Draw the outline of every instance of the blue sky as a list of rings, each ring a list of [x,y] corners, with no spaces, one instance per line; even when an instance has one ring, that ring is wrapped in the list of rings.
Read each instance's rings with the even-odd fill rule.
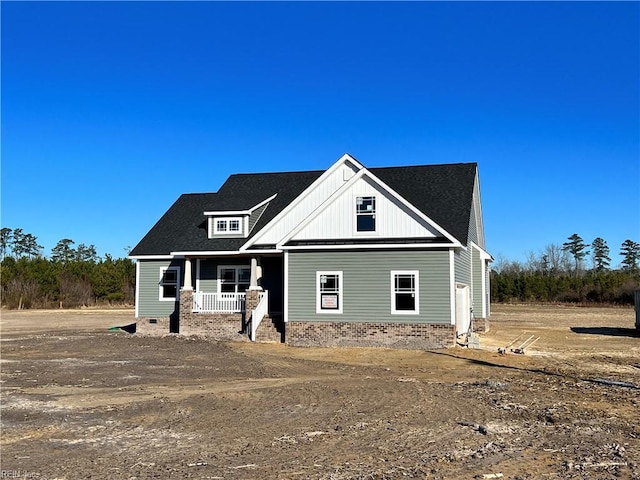
[[[418,164],[479,162],[487,247],[495,257],[519,260],[577,232],[588,244],[599,235],[609,243],[613,265],[618,265],[620,244],[626,239],[640,240],[640,3],[636,2],[389,2],[191,2],[2,2],[2,225],[35,234],[47,255],[60,238],[96,246],[99,254],[125,255],[125,246],[133,247],[181,193],[216,191],[231,173],[325,169],[347,151],[368,167]]]

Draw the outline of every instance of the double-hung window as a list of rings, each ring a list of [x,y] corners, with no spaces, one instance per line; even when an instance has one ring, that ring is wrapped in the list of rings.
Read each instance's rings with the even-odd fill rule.
[[[391,314],[419,314],[419,275],[418,271],[390,271],[391,289]]]
[[[162,267],[160,270],[159,293],[159,301],[174,301],[178,298],[179,276],[179,267]]]
[[[221,293],[243,293],[250,287],[250,267],[236,266],[220,266],[218,269],[218,291]]]
[[[358,196],[356,199],[356,232],[376,232],[376,200],[374,196]]]
[[[318,271],[316,274],[316,313],[328,313],[341,314],[343,305],[343,292],[342,288],[343,282],[343,271]]]

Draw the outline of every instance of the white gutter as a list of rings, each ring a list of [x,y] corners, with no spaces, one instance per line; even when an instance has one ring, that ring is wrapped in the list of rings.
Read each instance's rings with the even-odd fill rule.
[[[136,256],[129,255],[127,258],[134,260],[168,260],[176,258],[174,253],[166,255],[134,255]]]
[[[402,249],[425,248],[463,248],[461,244],[457,243],[452,244],[450,243],[435,244],[431,243],[401,244],[403,243],[388,244],[378,244],[356,245],[348,244],[326,245],[315,245],[293,246],[281,246],[282,250],[286,251],[291,250],[308,250],[353,249]]]

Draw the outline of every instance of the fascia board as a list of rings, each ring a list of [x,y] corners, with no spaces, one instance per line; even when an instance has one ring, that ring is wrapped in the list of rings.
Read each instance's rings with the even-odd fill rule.
[[[164,260],[177,258],[172,254],[168,255],[130,255],[126,258],[136,260]]]
[[[367,168],[362,168],[350,179],[334,192],[312,212],[276,245],[279,249],[317,217],[317,215],[327,208],[341,196],[346,188],[347,190],[365,174]]]
[[[186,257],[187,256],[221,256],[238,255],[242,252],[236,251],[182,251],[180,252],[172,252],[173,255]]]
[[[345,154],[341,157],[297,197],[278,214],[266,225],[258,232],[249,239],[245,244],[240,247],[240,251],[244,251],[259,240],[260,237],[269,230],[272,226],[276,224],[294,208],[298,204],[303,200],[320,184],[338,168],[347,161],[352,163],[361,170],[366,168],[349,154]]]
[[[273,200],[278,194],[276,192],[275,194],[268,198],[257,204],[253,207],[249,209],[249,212],[252,212],[258,208]]]
[[[239,210],[235,211],[205,211],[203,214],[206,216],[213,216],[218,215],[231,216],[248,215],[250,214],[250,210]]]
[[[331,245],[316,245],[294,246],[284,246],[280,247],[283,251],[296,250],[334,250],[338,249],[347,250],[384,249],[429,249],[444,248],[451,249],[461,247],[461,244],[457,243],[442,243],[436,244],[432,243],[416,244],[378,244],[356,245],[347,245],[343,244]]]
[[[276,249],[255,249],[257,250],[241,251],[196,251],[174,252],[177,256],[183,257],[190,256],[188,257],[217,256],[234,256],[250,254],[261,254],[282,253],[282,250]]]
[[[480,258],[484,260],[488,260],[492,262],[494,261],[494,259],[490,254],[473,242],[470,242],[471,245],[480,252]]]

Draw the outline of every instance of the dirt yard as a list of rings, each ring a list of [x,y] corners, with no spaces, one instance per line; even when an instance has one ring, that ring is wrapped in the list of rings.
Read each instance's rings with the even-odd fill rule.
[[[633,309],[519,306],[494,306],[491,332],[480,337],[480,349],[453,348],[440,351],[294,348],[275,344],[225,343],[175,336],[149,338],[107,328],[133,322],[133,311],[3,311],[1,319],[1,478],[70,479],[388,479],[411,478],[434,479],[640,479],[640,337],[635,335]],[[524,355],[497,352],[523,333],[541,337]]]

